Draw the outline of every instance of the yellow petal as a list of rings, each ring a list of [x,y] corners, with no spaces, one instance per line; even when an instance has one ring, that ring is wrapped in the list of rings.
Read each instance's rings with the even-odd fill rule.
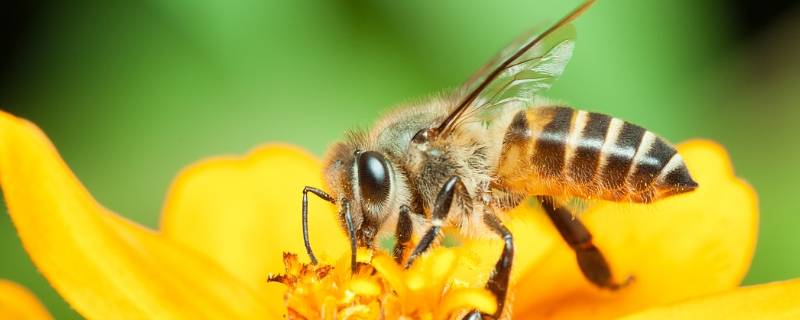
[[[9,212],[25,248],[40,271],[60,294],[82,315],[93,319],[128,318],[247,318],[276,316],[265,309],[264,298],[237,280],[214,262],[147,229],[123,219],[100,206],[73,175],[44,134],[32,124],[4,113],[0,113],[0,179]]]
[[[555,245],[561,243],[561,239],[552,235],[552,226],[541,207],[537,206],[533,206],[529,203],[524,203],[508,213],[505,219],[503,219],[505,224],[512,233],[515,245],[515,253],[511,278],[512,283],[516,283],[518,279],[527,274],[534,266],[539,265],[542,261]],[[497,241],[499,249],[497,256],[502,249],[502,242]],[[497,260],[491,260],[493,267]]]
[[[476,310],[483,313],[490,314],[494,314],[497,309],[496,298],[488,291],[483,289],[465,288],[459,288],[448,292],[440,306],[438,311],[439,313],[437,319],[447,319],[453,312],[467,308]]]
[[[800,279],[795,279],[790,281],[778,282],[741,288],[736,290],[679,303],[669,306],[651,309],[623,318],[627,320],[642,319],[800,319]]]
[[[381,286],[376,282],[362,277],[360,278],[354,278],[347,282],[347,288],[354,293],[361,296],[374,297],[381,294]]]
[[[521,280],[516,288],[514,311],[517,316],[536,318],[608,318],[626,314],[647,307],[728,290],[738,285],[748,269],[756,241],[758,211],[756,194],[751,187],[734,175],[728,156],[722,148],[715,143],[704,141],[693,141],[679,145],[679,149],[691,173],[700,186],[696,191],[666,199],[652,205],[637,205],[606,202],[591,209],[582,218],[594,235],[596,244],[605,254],[618,281],[630,274],[637,280],[631,285],[615,293],[595,288],[582,277],[571,250],[563,243],[559,245]],[[558,237],[556,230],[550,228],[551,237]]]
[[[53,319],[46,309],[32,293],[26,288],[16,283],[6,280],[0,279],[0,318],[5,319],[30,320],[39,319]]]
[[[268,145],[257,149],[244,157],[227,157],[205,160],[186,169],[175,179],[167,198],[161,221],[161,231],[166,236],[205,254],[214,259],[242,281],[254,288],[266,291],[271,301],[282,302],[283,286],[276,284],[266,284],[267,275],[283,273],[282,252],[298,253],[303,260],[307,261],[302,239],[301,224],[301,191],[305,185],[322,187],[320,162],[309,154],[294,147],[283,145]],[[309,195],[310,239],[316,254],[322,261],[332,263],[350,249],[349,245],[336,219],[335,207],[313,195]]]
[[[401,299],[405,299],[408,289],[405,282],[403,269],[393,260],[386,255],[376,255],[372,261],[372,265],[381,276],[388,282],[390,286],[397,294]]]
[[[515,283],[519,277],[527,274],[531,267],[538,265],[555,244],[562,240],[552,236],[550,223],[540,206],[532,206],[528,203],[524,203],[509,212],[500,213],[505,226],[509,229],[513,236],[515,248],[515,252],[511,277],[511,282]],[[503,243],[498,236],[490,233],[478,238],[462,239],[463,243],[459,247],[460,260],[459,267],[455,270],[453,278],[466,286],[479,287],[485,284],[503,250]]]

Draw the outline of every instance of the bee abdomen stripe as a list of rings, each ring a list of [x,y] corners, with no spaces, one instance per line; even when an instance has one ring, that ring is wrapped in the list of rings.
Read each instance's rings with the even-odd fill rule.
[[[597,113],[589,113],[588,118],[578,139],[578,143],[575,149],[574,154],[570,162],[570,166],[568,172],[569,177],[574,181],[580,183],[587,183],[591,181],[594,176],[599,164],[601,151],[602,147],[607,135],[611,119],[609,116]]]
[[[612,123],[616,121],[622,122],[619,132],[614,141],[607,141],[603,149],[604,164],[601,174],[601,179],[604,186],[613,189],[618,189],[624,186],[627,175],[633,163],[633,159],[646,131],[641,127],[632,124],[615,118]]]
[[[681,156],[676,153],[667,161],[666,165],[662,168],[657,177],[656,182],[667,185],[677,185],[683,183],[683,176],[688,176],[685,165]]]
[[[552,119],[543,127],[536,140],[535,150],[531,159],[533,165],[542,176],[551,178],[560,176],[565,162],[565,156],[566,140],[570,130],[574,110],[566,107],[556,107],[552,109]]]
[[[504,140],[504,144],[505,146],[526,142],[530,137],[530,129],[528,124],[528,120],[525,111],[519,111],[514,117],[505,135]]]
[[[581,110],[576,110],[573,116],[569,132],[566,138],[565,161],[564,170],[566,170],[561,174],[565,174],[571,166],[581,139],[581,135],[589,119],[589,113]]]
[[[676,150],[662,139],[650,133],[654,138],[648,149],[638,151],[644,155],[637,157],[635,166],[628,178],[629,182],[633,189],[639,191],[644,190],[654,183],[656,178],[667,164],[677,152]]]

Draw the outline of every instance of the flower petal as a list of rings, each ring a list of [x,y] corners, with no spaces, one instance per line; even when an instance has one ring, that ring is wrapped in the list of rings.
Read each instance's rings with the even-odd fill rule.
[[[6,280],[0,279],[0,318],[7,319],[32,320],[35,319],[52,319],[51,315],[33,294],[26,288],[16,283]]]
[[[473,310],[488,314],[494,314],[497,309],[496,299],[494,295],[487,290],[483,289],[467,288],[457,288],[447,293],[439,308],[440,315],[439,313],[438,319],[446,319],[455,311],[463,309],[468,309],[465,311],[469,312],[471,308],[476,308]]]
[[[242,158],[231,157],[210,159],[191,166],[183,171],[176,179],[167,198],[161,221],[161,231],[166,236],[201,252],[214,259],[242,281],[254,288],[266,291],[272,301],[282,303],[284,288],[280,284],[265,284],[267,276],[271,273],[282,273],[284,266],[281,258],[283,252],[298,253],[303,260],[307,262],[301,234],[301,191],[305,185],[322,187],[320,161],[296,147],[272,144],[259,148]],[[309,195],[310,239],[315,252],[322,261],[332,263],[349,250],[348,242],[336,219],[335,207],[313,195]]]
[[[121,318],[248,318],[276,316],[267,310],[262,296],[239,282],[212,261],[149,230],[124,219],[103,208],[94,200],[68,168],[44,134],[31,123],[0,112],[0,180],[10,214],[25,248],[38,268],[60,294],[83,316],[98,319]]]
[[[679,303],[673,305],[651,309],[623,318],[627,320],[642,319],[787,319],[800,319],[800,278],[788,281],[777,282],[741,288],[736,290]]]
[[[752,188],[734,175],[728,156],[719,145],[706,141],[692,141],[680,145],[679,150],[693,176],[700,186],[696,191],[662,200],[652,205],[639,205],[604,202],[591,209],[581,217],[595,236],[595,243],[605,254],[617,279],[630,275],[635,277],[635,283],[616,292],[596,289],[583,278],[577,266],[574,255],[565,244],[559,245],[521,280],[516,290],[515,314],[527,318],[608,318],[626,314],[649,306],[669,303],[697,296],[728,290],[738,285],[748,269],[755,248],[758,208],[756,194]],[[557,232],[551,228],[550,233],[557,238]]]
[[[513,235],[515,252],[510,282],[515,283],[520,277],[528,273],[531,268],[539,264],[551,250],[554,245],[561,240],[552,236],[550,223],[541,207],[524,203],[510,211],[501,214],[503,222]],[[461,238],[460,265],[455,271],[454,279],[467,286],[478,287],[485,285],[503,250],[503,241],[493,233],[487,233],[485,237],[471,238]]]

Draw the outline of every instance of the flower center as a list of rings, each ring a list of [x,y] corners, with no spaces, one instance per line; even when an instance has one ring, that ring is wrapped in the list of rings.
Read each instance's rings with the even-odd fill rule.
[[[296,254],[284,253],[285,274],[270,275],[269,281],[281,283],[287,287],[285,298],[288,319],[442,319],[459,318],[471,310],[492,314],[496,311],[495,297],[486,289],[470,286],[477,281],[464,281],[455,276],[460,258],[458,250],[451,248],[437,248],[416,261],[409,269],[404,270],[389,257],[381,252],[373,252],[363,249],[359,251],[359,261],[356,272],[351,273],[348,265],[349,257],[344,257],[335,265],[312,265],[299,262]]]

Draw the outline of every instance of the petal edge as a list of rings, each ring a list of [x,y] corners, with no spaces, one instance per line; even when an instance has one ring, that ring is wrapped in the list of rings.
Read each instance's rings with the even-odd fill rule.
[[[800,279],[750,286],[723,293],[690,300],[672,305],[650,309],[639,313],[624,317],[625,320],[644,319],[685,319],[689,318],[716,319],[795,319],[800,318]]]
[[[8,319],[31,320],[41,319],[40,320],[52,319],[52,317],[46,309],[36,297],[26,288],[14,282],[2,279],[0,279],[0,318]]]
[[[239,283],[216,264],[202,256],[106,210],[95,201],[71,172],[47,138],[34,124],[0,111],[0,179],[9,213],[26,250],[39,270],[53,286],[75,309],[88,318],[150,318],[263,317],[276,316],[264,308],[261,296]]]

